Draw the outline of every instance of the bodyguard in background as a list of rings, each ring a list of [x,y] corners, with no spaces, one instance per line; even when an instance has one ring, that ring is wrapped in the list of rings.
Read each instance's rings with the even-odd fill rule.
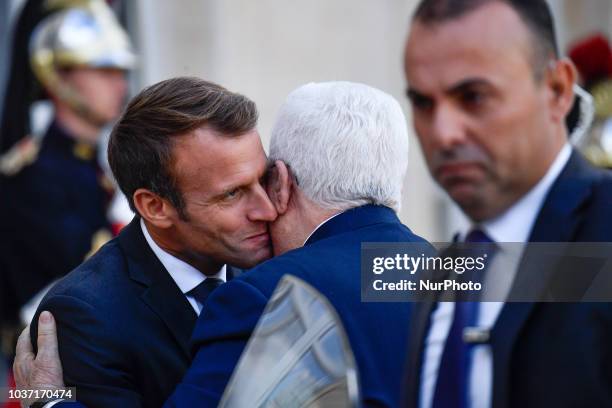
[[[568,143],[564,121],[573,101],[573,87],[576,75],[572,64],[558,55],[551,12],[545,0],[425,0],[418,4],[405,49],[405,69],[413,112],[414,125],[431,174],[470,219],[472,228],[459,233],[459,239],[468,242],[612,242],[612,175],[592,167]],[[415,316],[409,355],[406,389],[409,407],[612,407],[612,305],[605,303],[479,303],[471,317],[466,303],[422,303]],[[468,325],[479,327],[489,337],[481,344],[465,344],[463,322],[472,322]],[[543,276],[518,266],[509,282],[538,285]]]
[[[112,236],[107,214],[108,205],[115,189],[101,167],[98,152],[99,138],[103,127],[118,117],[126,95],[125,71],[132,67],[134,58],[128,38],[108,6],[100,0],[62,1],[33,1],[26,3],[16,31],[13,61],[14,69],[6,98],[1,138],[2,154],[0,158],[0,254],[3,312],[2,325],[16,324],[20,311],[54,280],[64,275],[83,261],[86,255]],[[30,106],[36,97],[37,89],[52,102],[53,120],[42,138],[33,136],[29,124]]]

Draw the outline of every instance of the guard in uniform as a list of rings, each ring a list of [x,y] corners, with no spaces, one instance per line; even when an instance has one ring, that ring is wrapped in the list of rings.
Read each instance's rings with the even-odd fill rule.
[[[118,117],[126,97],[125,71],[132,67],[135,59],[127,36],[109,6],[103,0],[41,1],[33,0],[24,7],[24,13],[34,13],[19,20],[32,26],[29,33],[18,27],[15,42],[13,66],[19,65],[18,56],[19,35],[27,35],[30,66],[40,88],[52,102],[54,113],[53,120],[42,138],[26,133],[16,142],[13,130],[17,128],[29,133],[29,127],[24,124],[16,127],[15,122],[20,120],[20,115],[11,115],[13,97],[24,100],[24,92],[11,93],[10,84],[4,111],[1,145],[5,150],[0,157],[0,286],[2,301],[2,322],[4,327],[18,324],[20,314],[29,303],[35,308],[37,299],[51,283],[78,265],[94,250],[111,237],[112,229],[108,219],[108,205],[114,193],[113,184],[105,174],[99,161],[99,138],[103,128]]]

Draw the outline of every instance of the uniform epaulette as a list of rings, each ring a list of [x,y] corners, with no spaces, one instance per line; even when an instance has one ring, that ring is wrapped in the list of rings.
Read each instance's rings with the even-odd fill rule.
[[[35,138],[29,135],[23,138],[10,148],[7,152],[0,156],[0,175],[7,176],[9,177],[18,174],[21,170],[34,162],[37,158],[41,145],[40,138]]]

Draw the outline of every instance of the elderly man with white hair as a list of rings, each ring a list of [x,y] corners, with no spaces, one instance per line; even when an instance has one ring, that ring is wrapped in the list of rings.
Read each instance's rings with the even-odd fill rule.
[[[408,137],[405,118],[397,101],[383,92],[365,85],[345,82],[308,83],[292,92],[280,110],[271,138],[270,157],[274,164],[267,185],[268,194],[279,215],[270,225],[275,257],[217,288],[208,298],[193,334],[195,357],[189,370],[165,405],[175,407],[216,407],[247,343],[276,286],[284,275],[291,274],[310,284],[328,298],[344,325],[360,376],[360,406],[399,407],[411,307],[409,303],[361,302],[361,242],[426,242],[398,220],[403,180],[407,169]]]
[[[361,301],[360,252],[362,242],[424,242],[399,221],[396,213],[400,207],[402,186],[407,167],[408,138],[405,118],[397,101],[387,94],[365,85],[345,82],[306,84],[291,93],[280,110],[271,138],[270,155],[275,167],[268,184],[268,193],[280,216],[270,225],[275,257],[219,288],[208,298],[206,310],[197,323],[193,338],[198,351],[190,369],[170,400],[172,406],[216,406],[246,344],[273,291],[284,274],[291,274],[309,283],[326,296],[336,309],[348,336],[360,374],[362,406],[399,406],[404,352],[411,306],[407,303],[370,303]]]

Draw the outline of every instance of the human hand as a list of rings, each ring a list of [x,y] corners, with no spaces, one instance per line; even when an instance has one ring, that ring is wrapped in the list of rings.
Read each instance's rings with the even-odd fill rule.
[[[45,311],[40,314],[38,321],[38,334],[37,338],[38,354],[34,355],[33,349],[30,339],[30,327],[26,327],[19,337],[16,348],[16,355],[13,368],[17,389],[58,389],[64,387],[62,368],[58,350],[57,334],[55,320],[50,312]],[[22,399],[21,402],[22,407],[27,408],[36,400],[32,399]]]

